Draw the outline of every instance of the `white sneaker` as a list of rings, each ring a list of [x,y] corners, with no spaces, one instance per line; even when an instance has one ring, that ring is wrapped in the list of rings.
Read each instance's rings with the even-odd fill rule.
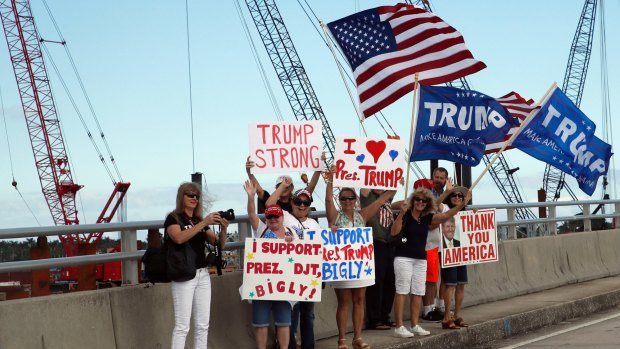
[[[414,334],[407,330],[408,329],[404,326],[400,326],[394,330],[394,336],[400,338],[407,338],[414,337]]]
[[[419,325],[414,326],[416,327],[411,327],[409,331],[415,335],[421,336],[425,336],[430,335],[430,332],[426,330],[425,330]]]

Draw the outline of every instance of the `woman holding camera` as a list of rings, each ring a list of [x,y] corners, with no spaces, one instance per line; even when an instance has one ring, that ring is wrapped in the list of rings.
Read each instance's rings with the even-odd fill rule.
[[[280,349],[284,349],[288,348],[290,335],[289,334],[289,328],[291,324],[291,304],[287,301],[263,300],[252,300],[252,324],[255,329],[255,338],[258,349],[265,349],[267,344],[270,313],[272,313],[276,328],[276,333],[278,344]],[[279,205],[268,205],[265,210],[265,222],[261,221],[256,212],[255,202],[256,188],[251,180],[247,180],[243,186],[247,194],[247,207],[248,217],[254,233],[254,237],[262,238],[283,239],[288,242],[296,240],[296,235],[291,229],[284,227],[283,223],[284,219],[284,213],[282,209]]]
[[[200,199],[201,189],[197,184],[187,182],[181,184],[177,191],[176,202],[176,208],[166,218],[164,225],[165,232],[170,240],[169,248],[183,249],[187,243],[195,254],[195,263],[196,273],[193,278],[172,280],[171,284],[173,305],[174,309],[175,325],[172,335],[172,349],[185,349],[185,343],[190,324],[190,318],[194,319],[194,348],[207,348],[211,297],[211,285],[205,250],[207,243],[216,244],[222,249],[225,245],[227,229],[229,222],[216,212],[212,212],[203,218],[203,207]],[[219,224],[221,228],[219,238],[215,234],[208,226],[212,224]]]

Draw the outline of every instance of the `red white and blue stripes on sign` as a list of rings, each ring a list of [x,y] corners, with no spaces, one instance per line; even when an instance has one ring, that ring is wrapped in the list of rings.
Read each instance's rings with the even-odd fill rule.
[[[445,83],[479,71],[487,67],[484,63],[475,59],[465,45],[462,35],[454,28],[435,15],[421,8],[402,3],[394,6],[385,6],[363,11],[327,24],[328,28],[347,58],[355,76],[362,114],[367,118],[413,90],[415,73],[419,73],[419,82],[428,85]]]
[[[499,151],[503,145],[519,127],[519,126],[532,110],[538,108],[532,99],[527,100],[517,93],[513,91],[505,95],[495,99],[504,107],[519,121],[519,125],[513,126],[503,139],[499,142],[491,143],[486,145],[485,154],[493,153]],[[512,149],[512,146],[507,146],[505,150]]]

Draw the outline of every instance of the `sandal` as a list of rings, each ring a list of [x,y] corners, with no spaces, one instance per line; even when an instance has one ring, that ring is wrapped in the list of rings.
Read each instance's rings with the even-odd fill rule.
[[[469,325],[465,323],[463,319],[460,317],[456,319],[455,318],[454,323],[455,325],[461,327],[469,327]]]
[[[361,338],[354,339],[352,342],[353,348],[356,349],[370,349],[370,345],[368,343],[364,342],[362,338],[360,337]]]
[[[342,339],[338,339],[338,349],[348,349],[348,347],[346,343],[346,338]]]
[[[389,330],[391,327],[388,325],[381,323],[377,323],[373,325],[368,327],[368,329],[375,330]]]
[[[459,329],[459,328],[455,323],[453,320],[449,320],[446,322],[442,322],[442,329]]]

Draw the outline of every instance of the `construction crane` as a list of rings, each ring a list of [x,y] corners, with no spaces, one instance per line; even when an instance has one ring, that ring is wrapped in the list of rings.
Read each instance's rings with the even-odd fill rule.
[[[515,171],[509,167],[508,163],[503,154],[500,154],[495,164],[489,168],[489,172],[499,190],[502,194],[507,203],[522,203],[523,201],[521,194],[513,176]],[[528,208],[516,208],[515,213],[516,217],[521,220],[534,219],[538,217]],[[469,90],[470,88],[467,79],[463,77],[447,84],[448,86]],[[418,6],[422,6],[428,11],[433,13],[430,4],[427,0],[422,0],[418,1],[414,4],[411,0],[407,0],[408,3]],[[492,157],[488,155],[483,155],[483,162],[487,165],[491,162]]]
[[[245,0],[247,6],[282,86],[295,116],[297,120],[320,120],[323,127],[324,148],[327,166],[334,164],[335,138],[301,61],[274,0]]]
[[[586,77],[591,54],[597,3],[597,0],[586,0],[583,8],[571,47],[567,64],[562,90],[578,108],[580,105],[584,86],[586,81]],[[566,189],[572,199],[576,201],[577,197],[571,189],[565,184],[565,173],[558,169],[547,164],[545,170],[543,180],[543,189],[545,193],[547,201],[557,201],[560,197],[562,189]]]
[[[75,199],[78,191],[83,187],[73,181],[73,177],[61,130],[60,122],[56,110],[40,44],[42,40],[39,36],[28,0],[0,0],[0,14],[25,117],[42,191],[55,224],[60,225],[75,225],[79,224]],[[111,220],[123,199],[130,183],[113,181],[114,190],[98,218],[97,223],[107,222]],[[68,256],[77,255],[79,245],[96,245],[101,239],[103,233],[91,233],[89,234],[72,234],[59,236]]]

